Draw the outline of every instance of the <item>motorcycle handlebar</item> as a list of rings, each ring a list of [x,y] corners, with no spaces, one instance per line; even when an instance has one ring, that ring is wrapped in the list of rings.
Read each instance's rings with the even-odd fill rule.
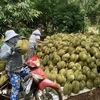
[[[28,66],[28,65],[24,63],[23,62],[22,67],[24,67]]]

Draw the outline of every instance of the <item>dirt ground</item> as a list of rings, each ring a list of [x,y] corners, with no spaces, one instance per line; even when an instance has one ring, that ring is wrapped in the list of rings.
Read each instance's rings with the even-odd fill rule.
[[[65,100],[100,100],[100,88],[96,89],[95,89],[89,92],[84,93],[74,96],[70,97],[67,99]],[[2,97],[0,97],[0,100],[9,100]]]
[[[100,100],[100,88],[97,89],[95,89],[89,92],[83,93],[76,96],[69,97],[69,98],[65,100]]]

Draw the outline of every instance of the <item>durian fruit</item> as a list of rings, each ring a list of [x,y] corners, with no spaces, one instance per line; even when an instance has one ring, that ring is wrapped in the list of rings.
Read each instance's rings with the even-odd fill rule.
[[[0,71],[4,71],[6,66],[6,62],[2,60],[0,60]]]
[[[73,81],[72,84],[72,88],[73,86],[72,91],[73,93],[77,94],[80,90],[80,83],[77,81]]]
[[[91,89],[94,87],[98,87],[100,86],[100,82],[99,77],[100,79],[100,72],[97,70],[100,69],[100,35],[98,34],[91,34],[83,33],[85,34],[79,33],[73,33],[69,34],[61,33],[57,33],[50,36],[48,36],[43,40],[48,40],[49,42],[49,44],[45,45],[40,46],[42,47],[37,47],[37,55],[40,57],[41,61],[41,66],[43,66],[42,69],[45,70],[48,66],[49,73],[46,72],[47,78],[57,82],[61,87],[65,87],[63,91],[65,95],[71,95],[71,93],[75,93],[76,94],[85,88]],[[56,68],[57,72],[58,73],[54,73],[54,68]]]
[[[8,75],[6,74],[2,74],[0,77],[0,86],[2,86],[4,82],[6,82],[8,78]]]
[[[63,89],[63,94],[66,95],[70,95],[72,92],[72,85],[73,84],[69,83],[66,82]]]
[[[28,40],[24,37],[20,37],[18,41],[17,42],[15,47],[20,47],[21,51],[20,49],[20,53],[23,55],[28,51],[29,45]]]

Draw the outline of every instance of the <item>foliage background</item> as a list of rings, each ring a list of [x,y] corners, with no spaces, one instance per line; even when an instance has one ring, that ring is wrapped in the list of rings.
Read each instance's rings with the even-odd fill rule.
[[[87,26],[95,25],[96,26],[99,28],[100,27],[99,22],[100,24],[100,0],[61,0],[1,0],[0,3],[0,33],[2,34],[7,30],[6,27],[7,23],[9,23],[13,24],[13,26],[14,30],[20,34],[24,35],[28,37],[30,37],[29,36],[35,28],[38,23],[43,23],[45,26],[45,35],[50,35],[55,33],[58,32],[72,33],[72,32],[76,33],[77,32],[83,32],[83,33],[87,31]]]

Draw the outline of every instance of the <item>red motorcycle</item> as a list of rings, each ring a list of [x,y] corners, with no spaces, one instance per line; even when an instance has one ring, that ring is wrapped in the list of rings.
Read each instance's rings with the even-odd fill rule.
[[[62,97],[62,93],[61,93],[58,85],[52,81],[48,79],[47,78],[45,74],[41,68],[39,67],[40,65],[40,61],[38,57],[36,56],[33,57],[26,61],[24,65],[22,70],[24,69],[28,69],[26,70],[29,71],[29,74],[25,76],[21,73],[23,71],[20,72],[21,78],[21,87],[19,95],[19,100],[20,100],[20,99],[23,93],[23,96],[24,100],[29,100],[27,99],[31,98],[31,100],[63,100]],[[7,81],[3,86],[3,88],[1,88],[2,90],[6,88],[8,89]],[[4,93],[3,96],[7,97],[6,93],[5,95]]]

